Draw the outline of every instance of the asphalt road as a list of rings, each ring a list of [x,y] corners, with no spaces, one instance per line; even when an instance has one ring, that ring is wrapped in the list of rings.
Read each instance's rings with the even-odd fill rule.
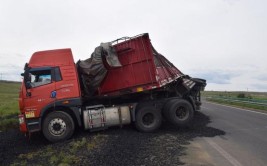
[[[212,137],[197,137],[187,146],[186,155],[182,157],[182,161],[188,165],[202,165],[235,166],[267,166],[267,114],[253,111],[245,109],[241,109],[215,104],[213,103],[203,102],[202,108],[201,112],[205,115],[209,117],[211,121],[207,126],[221,130],[226,133],[223,135]]]

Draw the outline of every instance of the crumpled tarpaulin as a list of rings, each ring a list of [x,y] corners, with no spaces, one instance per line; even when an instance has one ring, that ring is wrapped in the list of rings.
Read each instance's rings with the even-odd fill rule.
[[[76,65],[77,65],[78,72],[80,79],[81,86],[83,94],[84,95],[89,97],[94,95],[97,89],[98,88],[105,77],[108,71],[105,66],[104,61],[111,67],[120,67],[121,65],[118,58],[117,54],[115,50],[110,42],[106,43],[101,43],[100,46],[96,47],[94,51],[91,55],[91,57],[83,61],[79,60]]]

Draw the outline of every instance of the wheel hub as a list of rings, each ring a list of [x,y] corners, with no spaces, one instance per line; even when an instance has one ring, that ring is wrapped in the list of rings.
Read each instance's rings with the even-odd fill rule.
[[[63,135],[65,133],[66,129],[66,125],[65,121],[64,121],[61,119],[59,118],[55,118],[57,119],[52,119],[49,124],[49,131],[52,135],[59,136]]]
[[[178,107],[176,111],[176,114],[177,118],[181,119],[182,120],[188,119],[186,118],[190,115],[189,114],[188,110],[184,107]]]
[[[152,124],[153,124],[154,120],[154,118],[153,114],[149,113],[148,113],[144,115],[142,119],[143,123],[143,124],[148,126]]]

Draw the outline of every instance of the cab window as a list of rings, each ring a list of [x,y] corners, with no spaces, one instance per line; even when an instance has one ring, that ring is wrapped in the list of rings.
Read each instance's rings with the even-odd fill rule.
[[[31,85],[32,87],[36,87],[48,84],[52,82],[51,69],[46,69],[48,70],[33,70],[31,71],[30,69],[30,77]]]

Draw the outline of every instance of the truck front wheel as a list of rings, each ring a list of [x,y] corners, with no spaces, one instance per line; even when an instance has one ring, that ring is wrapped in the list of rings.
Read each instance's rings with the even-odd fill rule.
[[[43,122],[42,129],[45,138],[51,142],[57,142],[63,140],[65,140],[71,137],[74,131],[75,126],[74,123],[74,122],[71,116],[65,112],[60,111],[56,111],[56,112],[49,113],[45,118]]]
[[[135,125],[138,130],[144,132],[152,132],[158,129],[161,125],[162,121],[162,117],[160,111],[153,107],[144,107],[138,110],[137,109],[136,120]]]

